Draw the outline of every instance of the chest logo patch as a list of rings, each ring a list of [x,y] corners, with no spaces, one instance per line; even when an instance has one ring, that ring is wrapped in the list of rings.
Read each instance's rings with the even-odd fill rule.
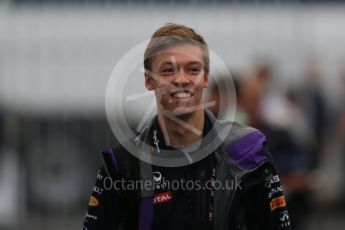
[[[155,183],[161,183],[162,178],[162,174],[160,172],[156,171],[157,172],[153,172],[153,178]]]
[[[172,192],[170,191],[162,193],[160,193],[155,195],[154,198],[154,204],[159,204],[169,202],[171,199],[172,201]]]

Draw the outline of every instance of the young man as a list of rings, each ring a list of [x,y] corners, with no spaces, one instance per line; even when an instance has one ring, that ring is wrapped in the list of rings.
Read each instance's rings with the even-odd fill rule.
[[[219,121],[201,104],[202,90],[208,86],[209,74],[209,58],[207,45],[203,38],[191,28],[176,24],[167,24],[157,30],[153,35],[144,55],[145,79],[146,88],[155,92],[157,107],[157,116],[132,140],[138,151],[153,157],[151,164],[136,158],[120,146],[102,152],[105,164],[97,175],[97,180],[89,204],[89,208],[84,221],[84,229],[148,229],[163,230],[178,229],[219,230],[240,229],[255,230],[290,229],[290,222],[285,200],[278,176],[271,162],[270,156],[265,145],[265,136],[257,130],[234,123]],[[153,186],[146,188],[136,186],[128,187],[133,182],[153,181]],[[184,159],[175,162],[176,158]]]

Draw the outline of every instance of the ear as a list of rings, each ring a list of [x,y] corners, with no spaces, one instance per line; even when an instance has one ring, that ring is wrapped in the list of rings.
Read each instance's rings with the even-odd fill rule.
[[[145,85],[148,90],[154,90],[155,88],[154,79],[147,74],[146,73],[144,74],[145,78]]]
[[[204,77],[203,87],[206,88],[208,87],[208,83],[209,73],[207,72],[205,72]]]

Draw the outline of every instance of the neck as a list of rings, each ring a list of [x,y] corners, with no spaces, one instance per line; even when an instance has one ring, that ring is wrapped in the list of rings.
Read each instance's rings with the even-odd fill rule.
[[[205,117],[204,110],[197,110],[192,113],[181,116],[177,116],[169,117],[163,114],[158,111],[158,120],[166,141],[167,145],[176,146],[189,146],[197,141],[202,138],[203,134],[204,124]]]

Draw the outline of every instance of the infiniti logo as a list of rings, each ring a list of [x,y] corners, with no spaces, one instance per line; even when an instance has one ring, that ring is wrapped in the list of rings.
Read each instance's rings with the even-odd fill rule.
[[[158,138],[157,137],[157,130],[154,130],[153,132],[153,136],[154,144],[156,147],[158,153],[160,153],[159,142]]]
[[[289,215],[287,211],[284,211],[280,213],[279,217],[282,222],[288,221],[289,219]]]

